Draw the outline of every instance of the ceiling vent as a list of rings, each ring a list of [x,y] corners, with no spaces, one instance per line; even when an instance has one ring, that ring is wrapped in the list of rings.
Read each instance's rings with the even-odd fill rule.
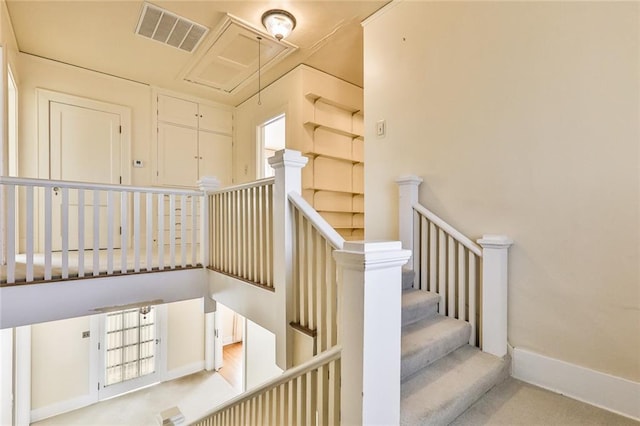
[[[179,16],[149,3],[144,3],[142,11],[135,32],[137,34],[188,52],[193,52],[208,31],[208,28],[187,19]]]

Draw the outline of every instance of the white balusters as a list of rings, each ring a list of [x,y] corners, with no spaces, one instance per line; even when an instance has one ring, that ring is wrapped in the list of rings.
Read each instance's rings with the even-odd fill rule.
[[[271,244],[272,226],[272,213],[271,203],[273,179],[267,179],[253,183],[225,189],[211,195],[209,200],[212,229],[211,238],[210,266],[215,270],[232,275],[249,282],[273,289],[273,275],[271,266],[273,257]]]
[[[140,220],[140,192],[133,192],[133,240],[134,262],[133,268],[134,272],[140,272],[140,256],[141,244],[140,237],[141,239]]]
[[[107,275],[113,274],[114,268],[114,229],[115,225],[114,200],[114,191],[107,191]]]
[[[417,273],[415,287],[438,294],[440,298],[437,313],[469,322],[471,326],[470,344],[482,347],[485,351],[502,356],[506,350],[506,322],[507,292],[506,276],[507,251],[512,241],[503,236],[486,236],[477,242],[483,245],[483,249],[436,215],[418,203],[417,197],[419,184],[422,180],[414,176],[397,179],[400,187],[400,227],[403,243],[414,249],[414,269]],[[410,228],[408,224],[412,226],[413,241],[404,243]],[[407,209],[412,210],[412,220],[408,219]],[[480,324],[483,328],[481,332],[477,329]]]
[[[93,275],[98,276],[100,272],[100,251],[99,253],[100,245],[100,192],[97,190],[93,190],[93,233],[92,237],[93,241]]]
[[[175,269],[176,261],[175,263],[176,243],[176,216],[175,195],[170,193],[169,198],[169,238],[170,256],[169,254],[170,265],[169,265],[171,269]]]
[[[80,188],[77,192],[77,200],[78,204],[77,206],[78,220],[77,233],[78,255],[78,277],[85,277],[84,262],[84,258],[85,254],[84,249],[84,244],[85,236],[84,238],[85,222],[85,201],[85,193],[84,189]]]
[[[31,185],[26,188],[26,263],[26,281],[29,282],[33,281],[34,277],[34,200],[34,189]],[[10,207],[9,210],[13,210]]]
[[[164,202],[165,194],[157,194],[157,213],[158,222],[157,226],[158,252],[158,266],[160,270],[164,270],[164,249],[165,245],[164,236],[165,229],[164,218]]]
[[[62,268],[61,275],[62,279],[67,279],[69,276],[69,255],[68,251],[69,243],[69,188],[61,188],[61,242]]]
[[[44,273],[44,280],[50,280],[52,275],[51,271],[52,263],[52,192],[51,188],[45,188],[44,193],[44,265],[45,268]]]
[[[208,240],[207,236],[201,236],[203,225],[199,225],[199,219],[206,223],[208,211],[202,210],[206,204],[201,202],[202,192],[130,187],[115,185],[91,184],[23,178],[0,177],[0,183],[7,195],[7,237],[4,243],[7,253],[7,267],[1,270],[0,283],[32,282],[111,275],[117,270],[120,274],[161,269],[165,267],[165,242],[168,242],[171,267],[196,267],[198,263],[198,249],[201,239]],[[166,208],[162,200],[165,196],[174,200],[171,204],[169,233],[170,241],[166,241],[164,226],[166,222],[164,216]],[[19,254],[16,245],[18,219],[15,214],[18,209],[22,226],[20,240],[24,241],[24,255]],[[158,242],[154,241],[155,211],[157,207]],[[119,265],[114,265],[115,250],[120,250]],[[146,245],[146,263],[141,252]],[[158,251],[158,259],[154,259],[154,251]],[[161,201],[154,206],[156,197]],[[181,252],[175,251],[179,243]],[[144,196],[144,207],[140,200]],[[180,196],[178,205],[174,202]]]
[[[6,237],[7,275],[7,283],[15,283],[15,269],[16,265],[15,258],[16,251],[14,234],[16,236],[16,219],[15,215],[16,195],[16,185],[7,185],[5,189],[7,213],[6,220],[6,231],[7,239]]]
[[[153,267],[153,200],[153,193],[147,193],[145,199],[146,233],[146,270],[151,271]]]

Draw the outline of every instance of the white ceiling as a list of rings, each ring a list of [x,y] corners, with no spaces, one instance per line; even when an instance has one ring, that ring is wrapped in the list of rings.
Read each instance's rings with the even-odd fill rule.
[[[260,31],[264,31],[260,21],[262,15],[267,9],[280,8],[290,12],[297,18],[297,26],[286,41],[298,46],[297,50],[263,73],[262,78],[263,87],[301,63],[317,68],[362,87],[362,30],[360,22],[386,4],[389,0],[335,1],[315,0],[261,1],[171,1],[153,0],[154,4],[207,27],[211,30],[192,54],[134,34],[144,2],[136,0],[120,1],[106,0],[62,1],[7,0],[7,5],[20,51],[26,53],[173,90],[192,94],[235,106],[257,92],[257,81],[255,76],[243,87],[231,94],[186,81],[182,78],[189,66],[216,33],[216,28],[225,18],[227,13],[239,18]]]

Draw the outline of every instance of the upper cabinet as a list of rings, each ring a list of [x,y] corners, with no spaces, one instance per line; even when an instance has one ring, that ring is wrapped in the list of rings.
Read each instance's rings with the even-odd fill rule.
[[[233,113],[229,108],[166,95],[160,93],[157,97],[157,182],[161,185],[169,186],[194,187],[197,181],[205,176],[215,176],[224,186],[232,183],[232,147]]]

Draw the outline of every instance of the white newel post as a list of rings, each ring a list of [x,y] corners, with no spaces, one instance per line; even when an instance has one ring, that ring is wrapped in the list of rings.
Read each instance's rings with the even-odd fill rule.
[[[211,231],[209,227],[210,222],[209,217],[210,211],[209,198],[209,194],[215,191],[221,187],[221,183],[215,176],[205,176],[196,182],[198,187],[204,194],[201,205],[201,217],[200,224],[201,228],[200,237],[200,247],[201,263],[205,269],[209,265],[209,240]]]
[[[334,256],[338,265],[338,275],[342,289],[339,312],[340,318],[340,340],[342,345],[341,374],[341,425],[398,425],[400,420],[401,303],[401,269],[410,257],[409,251],[403,250],[400,241],[390,242],[345,242],[343,250],[335,251]]]
[[[503,235],[485,235],[477,241],[483,248],[482,265],[482,350],[502,358],[507,352],[507,326],[508,304],[508,250],[514,241]]]
[[[307,163],[308,159],[297,151],[285,149],[278,151],[268,160],[275,172],[275,177],[273,199],[273,244],[272,248],[273,260],[273,277],[278,309],[276,313],[276,322],[278,329],[276,333],[276,364],[283,369],[292,367],[292,349],[289,323],[293,317],[293,230],[294,226],[291,206],[287,195],[292,192],[301,193],[301,170]]]
[[[396,179],[399,191],[398,211],[399,231],[399,237],[403,248],[411,251],[411,256],[405,269],[413,270],[416,274],[420,273],[419,259],[414,256],[414,241],[418,240],[414,233],[419,232],[419,224],[414,222],[420,219],[414,217],[413,206],[418,203],[419,187],[423,179],[414,175],[408,175]]]

